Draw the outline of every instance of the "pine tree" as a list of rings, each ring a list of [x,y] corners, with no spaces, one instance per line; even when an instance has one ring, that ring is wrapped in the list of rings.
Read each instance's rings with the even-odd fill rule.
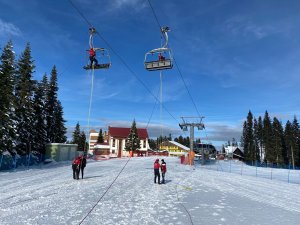
[[[139,149],[140,149],[140,139],[139,139],[135,120],[134,120],[131,127],[130,132],[126,140],[125,145],[125,150],[128,151],[133,151],[133,152]]]
[[[46,116],[45,108],[46,104],[46,100],[48,85],[48,79],[46,75],[46,73],[43,77],[42,81],[38,83],[35,91],[33,105],[34,112],[33,133],[33,141],[32,150],[40,154],[45,154],[45,147],[47,143]]]
[[[79,151],[83,151],[86,152],[88,148],[86,140],[86,135],[84,131],[83,130],[80,134],[79,139],[80,137],[78,145],[78,149]]]
[[[28,42],[24,51],[21,55],[18,61],[17,66],[17,75],[15,92],[16,98],[16,109],[15,111],[16,115],[16,119],[17,141],[16,146],[17,152],[21,155],[27,154],[31,151],[31,147],[33,138],[33,124],[34,120],[33,101],[33,94],[35,81],[31,79],[34,71],[35,66],[31,56],[31,50]]]
[[[243,140],[244,148],[245,160],[247,161],[251,161],[252,163],[256,160],[255,155],[255,148],[253,132],[253,116],[251,112],[252,111],[249,111],[247,117],[246,123],[244,123],[243,132]]]
[[[300,166],[300,135],[300,129],[299,124],[296,117],[295,115],[292,123],[293,133],[293,137],[295,141],[295,147],[293,149],[293,155],[295,163],[295,166]]]
[[[292,165],[293,167],[294,168],[295,168],[294,151],[294,150],[296,147],[296,140],[294,134],[294,129],[292,123],[288,120],[286,123],[284,135],[285,140],[286,150],[285,160],[286,164]]]
[[[150,139],[148,140],[150,149],[155,150],[153,149],[157,149],[157,145],[155,144],[158,142],[154,141],[156,140]]]
[[[72,135],[72,143],[75,144],[79,145],[81,132],[80,129],[80,125],[78,121]]]
[[[261,116],[260,115],[258,119],[257,130],[256,137],[259,144],[260,160],[263,161],[264,156],[263,141],[263,124]]]
[[[54,142],[57,143],[62,143],[66,142],[67,138],[65,135],[67,130],[65,126],[65,122],[66,122],[63,117],[63,109],[60,101],[58,100],[55,106],[54,116],[55,118],[54,136]]]
[[[57,93],[58,89],[57,82],[57,75],[56,68],[54,67],[51,72],[50,82],[49,83],[49,87],[47,95],[46,106],[46,111],[47,131],[47,136],[48,142],[53,143],[54,143],[55,135],[55,118],[54,114],[57,101]]]
[[[263,139],[265,154],[265,161],[268,162],[274,162],[273,159],[274,161],[273,154],[274,156],[273,147],[272,135],[273,137],[272,130],[272,125],[268,112],[266,111],[264,116],[263,123]]]
[[[98,136],[97,143],[104,143],[103,132],[102,134],[102,129],[100,129],[99,132]]]
[[[258,127],[258,123],[255,117],[254,120],[253,129],[254,137],[254,141],[255,153],[254,151],[255,157],[255,161],[259,161],[261,160],[260,157],[259,142],[259,136]]]
[[[57,97],[58,88],[57,79],[57,73],[55,65],[52,69],[47,97],[46,109],[47,131],[47,138],[48,142],[53,143],[61,143],[66,141],[66,129],[64,125],[65,121],[63,118],[63,109],[61,104]]]
[[[15,112],[14,114],[15,109],[14,102],[15,102],[14,98],[14,87],[15,61],[15,57],[13,51],[13,46],[10,40],[4,48],[0,60],[1,60],[0,69],[0,129],[0,154],[3,150],[7,150],[12,154],[14,150],[15,140]]]
[[[272,126],[273,130],[272,135],[273,133],[273,151],[274,155],[272,155],[272,161],[276,162],[278,164],[283,164],[284,162],[283,156],[284,138],[284,133],[282,125],[280,121],[275,117],[273,119],[273,124]]]

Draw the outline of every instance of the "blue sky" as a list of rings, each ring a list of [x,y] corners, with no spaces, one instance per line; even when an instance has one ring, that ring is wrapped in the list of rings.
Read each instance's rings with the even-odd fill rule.
[[[104,47],[110,51],[112,66],[109,70],[95,71],[94,90],[90,120],[91,128],[106,130],[108,125],[130,127],[134,118],[140,128],[146,127],[155,106],[148,128],[150,136],[155,137],[161,133],[175,137],[179,135],[189,135],[181,132],[178,125],[181,116],[199,116],[191,99],[191,95],[206,126],[205,131],[196,131],[195,137],[220,145],[233,137],[240,141],[242,123],[250,109],[256,118],[263,115],[266,109],[272,117],[276,116],[284,123],[295,115],[299,117],[300,108],[299,104],[300,40],[300,2],[291,0],[240,1],[232,0],[203,1],[197,0],[184,1],[175,0],[150,0],[160,24],[169,26],[172,30],[169,34],[169,43],[177,63],[190,94],[188,92],[177,68],[163,72],[163,104],[172,116],[165,111],[160,114],[160,107],[148,90],[158,97],[160,83],[159,72],[149,72],[144,69],[143,63],[145,52],[161,46],[161,37],[157,23],[147,0],[74,0],[72,1],[102,36],[94,36],[94,47]],[[78,121],[83,129],[87,126],[91,84],[91,74],[81,68],[87,63],[88,33],[89,27],[87,23],[67,0],[26,0],[16,0],[8,1],[0,0],[0,47],[4,46],[9,39],[13,40],[15,53],[19,55],[24,49],[27,42],[31,44],[33,57],[36,65],[35,79],[40,80],[45,73],[49,74],[54,64],[58,67],[59,98],[64,108],[66,123],[70,134]],[[123,63],[123,59],[134,73],[134,75]]]

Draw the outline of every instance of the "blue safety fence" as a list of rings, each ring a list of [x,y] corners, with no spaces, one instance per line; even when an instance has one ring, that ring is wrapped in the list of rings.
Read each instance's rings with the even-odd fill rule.
[[[201,161],[195,161],[195,166],[211,170],[222,171],[222,172],[233,173],[243,175],[259,177],[274,180],[279,180],[284,182],[300,184],[300,168],[298,167],[293,168],[291,165],[280,165],[269,163],[268,164],[264,163],[245,163],[241,161],[235,160],[210,160],[205,162],[205,165],[201,165]]]
[[[28,168],[33,165],[37,165],[43,161],[44,159],[44,155],[41,154],[37,155],[33,154],[29,154],[21,156],[16,154],[14,155],[12,155],[8,153],[3,153],[5,154],[0,154],[0,169],[1,171],[6,170],[13,170],[18,168],[19,167],[23,167]]]

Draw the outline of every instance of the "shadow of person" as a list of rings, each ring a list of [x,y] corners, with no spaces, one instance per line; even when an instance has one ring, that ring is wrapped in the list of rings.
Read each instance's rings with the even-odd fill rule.
[[[98,175],[94,176],[89,176],[82,178],[84,179],[88,179],[95,178],[102,177],[102,175]]]

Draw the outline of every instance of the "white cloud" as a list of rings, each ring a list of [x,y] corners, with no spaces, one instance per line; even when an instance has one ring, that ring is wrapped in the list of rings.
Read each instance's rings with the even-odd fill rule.
[[[234,36],[239,36],[241,35],[245,37],[250,35],[256,38],[256,39],[260,39],[266,36],[270,33],[270,30],[266,27],[257,24],[249,18],[245,16],[236,16],[229,19],[224,22],[224,28],[225,32],[229,33]]]
[[[7,22],[4,21],[0,19],[0,36],[21,36],[21,31],[18,27],[11,23]]]
[[[111,0],[112,7],[116,9],[120,9],[127,6],[135,6],[136,8],[134,9],[139,10],[140,10],[146,7],[146,1],[142,0],[113,0],[112,2]]]

